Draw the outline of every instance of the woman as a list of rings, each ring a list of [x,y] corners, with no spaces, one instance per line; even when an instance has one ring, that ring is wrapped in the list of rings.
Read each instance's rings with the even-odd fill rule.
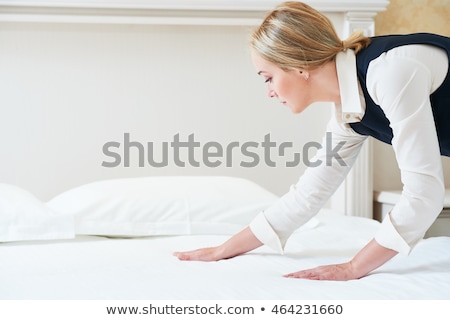
[[[429,34],[417,34],[368,38],[356,33],[344,42],[340,40],[328,18],[307,5],[299,2],[284,2],[270,12],[251,38],[252,59],[258,74],[268,83],[268,95],[286,105],[295,113],[299,113],[316,101],[330,101],[335,103],[334,113],[326,130],[332,132],[333,145],[345,143],[338,153],[348,166],[328,158],[324,149],[319,150],[316,156],[323,165],[307,169],[296,185],[275,204],[257,216],[248,227],[219,246],[174,254],[181,260],[215,261],[239,255],[266,244],[281,252],[290,234],[317,213],[344,179],[368,135],[393,145],[404,186],[401,199],[383,221],[377,234],[351,261],[341,264],[322,266],[285,275],[286,277],[328,280],[347,280],[360,278],[382,265],[398,253],[409,254],[442,210],[445,190],[440,155],[450,156],[450,126],[445,126],[450,116],[450,76],[448,76],[450,49],[450,38]]]

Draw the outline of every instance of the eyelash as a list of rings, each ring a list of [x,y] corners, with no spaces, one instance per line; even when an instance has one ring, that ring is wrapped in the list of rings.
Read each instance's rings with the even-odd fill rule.
[[[270,83],[272,80],[272,78],[267,78],[265,81],[265,83]]]

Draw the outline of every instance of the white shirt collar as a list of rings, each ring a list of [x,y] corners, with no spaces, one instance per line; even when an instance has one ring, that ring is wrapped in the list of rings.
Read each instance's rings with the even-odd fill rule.
[[[339,52],[336,57],[336,66],[341,98],[342,120],[348,123],[361,121],[364,114],[365,106],[364,98],[357,78],[356,63],[356,58],[353,50],[349,49],[343,52]]]

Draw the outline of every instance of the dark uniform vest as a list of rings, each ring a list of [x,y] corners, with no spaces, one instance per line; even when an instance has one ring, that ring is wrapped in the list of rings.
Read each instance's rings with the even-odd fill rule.
[[[413,44],[424,44],[436,46],[446,50],[450,62],[450,38],[434,34],[420,33],[416,34],[402,35],[396,35],[373,37],[370,45],[356,55],[357,67],[357,75],[361,85],[365,98],[366,106],[366,110],[361,122],[353,123],[349,123],[353,130],[363,135],[367,135],[372,136],[377,139],[390,144],[393,136],[389,121],[386,117],[382,109],[372,100],[367,91],[366,84],[366,76],[369,63],[388,50],[404,45]],[[446,156],[450,156],[450,73],[448,72],[444,81],[441,85],[430,97],[431,104],[440,146],[441,154]]]

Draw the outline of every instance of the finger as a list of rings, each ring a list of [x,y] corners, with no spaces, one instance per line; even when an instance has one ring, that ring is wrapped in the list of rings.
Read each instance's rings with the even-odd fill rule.
[[[184,260],[186,259],[186,255],[182,252],[175,252],[172,254],[180,260]]]
[[[199,249],[190,251],[182,252],[175,252],[174,255],[175,255],[180,259],[178,260],[191,261],[209,261],[213,260],[211,253],[209,248],[202,248],[204,249]]]
[[[313,275],[312,274],[309,270],[302,270],[304,271],[300,271],[292,273],[291,273],[284,275],[284,277],[291,278],[308,278]]]
[[[302,270],[297,272],[291,273],[284,275],[284,277],[291,278],[307,279],[314,280],[323,280],[324,278],[324,273],[326,273],[326,270],[323,270],[323,267],[317,267],[317,268]]]
[[[173,255],[177,257],[180,260],[189,261],[187,260],[192,260],[192,258],[194,255],[194,251],[189,251],[187,252],[174,252]]]
[[[320,274],[304,273],[294,273],[286,275],[283,277],[292,278],[300,279],[317,280],[327,280],[325,279],[327,278]]]

